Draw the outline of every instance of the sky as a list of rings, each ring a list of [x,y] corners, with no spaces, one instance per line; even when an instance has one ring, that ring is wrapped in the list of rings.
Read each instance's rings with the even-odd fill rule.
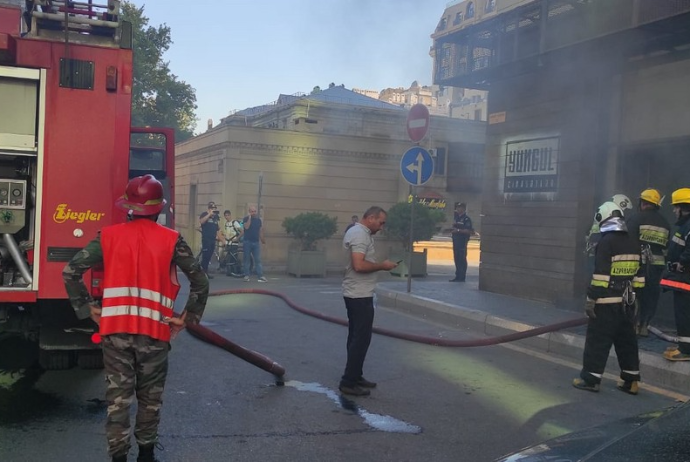
[[[215,125],[232,111],[276,101],[280,94],[309,93],[316,85],[326,89],[331,82],[345,87],[378,90],[391,87],[408,87],[415,79],[421,85],[432,85],[431,36],[449,0],[196,0],[192,2],[161,0],[131,0],[137,7],[142,7],[151,27],[166,24],[171,28],[172,45],[164,57],[169,63],[172,73],[195,88],[197,100],[197,133],[205,132],[208,118]]]

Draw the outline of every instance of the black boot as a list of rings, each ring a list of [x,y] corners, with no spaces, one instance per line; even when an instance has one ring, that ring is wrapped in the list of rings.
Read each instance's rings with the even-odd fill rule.
[[[125,454],[126,455],[112,456],[112,462],[127,462],[127,455]]]
[[[157,444],[151,444],[145,446],[139,445],[139,453],[137,458],[137,462],[159,462],[157,458],[156,458],[154,454],[154,450]]]

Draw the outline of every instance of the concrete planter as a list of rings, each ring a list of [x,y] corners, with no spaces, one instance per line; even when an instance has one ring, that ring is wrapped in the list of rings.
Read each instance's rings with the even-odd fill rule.
[[[421,252],[413,252],[411,264],[411,272],[412,277],[427,277],[427,249],[425,249]],[[408,276],[408,270],[409,252],[398,255],[389,259],[396,261],[403,258],[403,261],[394,269],[389,273],[395,276],[406,277]]]
[[[287,274],[297,276],[295,277],[311,276],[326,277],[326,254],[325,250],[308,251],[288,249],[287,270]]]

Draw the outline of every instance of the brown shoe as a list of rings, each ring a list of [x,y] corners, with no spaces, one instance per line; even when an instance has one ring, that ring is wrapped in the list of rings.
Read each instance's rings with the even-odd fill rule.
[[[353,386],[348,386],[340,385],[339,390],[344,394],[356,396],[366,396],[370,395],[370,391],[357,385]]]
[[[364,388],[376,388],[377,384],[377,383],[366,380],[363,376],[357,382],[357,386]]]

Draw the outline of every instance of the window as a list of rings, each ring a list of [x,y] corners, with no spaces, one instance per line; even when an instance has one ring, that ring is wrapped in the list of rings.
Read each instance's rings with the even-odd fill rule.
[[[485,13],[486,12],[492,12],[495,10],[496,6],[496,1],[494,0],[487,0],[486,3]]]
[[[474,120],[482,120],[482,110],[480,109],[476,109],[474,112]]]
[[[434,175],[445,176],[446,170],[446,147],[440,147],[435,149],[434,168]]]
[[[474,17],[475,11],[475,7],[473,2],[469,2],[467,8],[466,12],[466,16],[465,16],[467,19],[472,18]]]
[[[455,18],[453,22],[453,25],[457,25],[461,23],[463,19],[463,13],[461,12],[457,12]]]
[[[446,29],[447,25],[447,18],[445,17],[443,17],[440,22],[438,26],[437,30],[441,31]]]

